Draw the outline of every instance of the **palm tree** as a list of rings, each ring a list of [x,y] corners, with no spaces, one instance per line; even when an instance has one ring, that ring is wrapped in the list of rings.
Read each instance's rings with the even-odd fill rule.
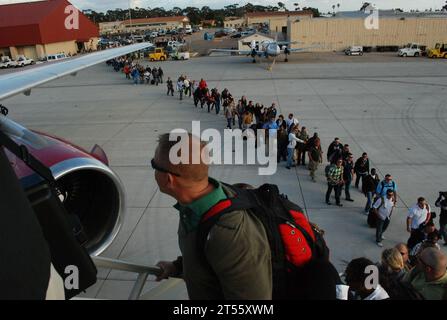
[[[341,6],[339,2],[337,5],[337,11],[339,11],[340,6]]]
[[[335,9],[336,5],[332,5],[333,10],[333,14],[335,14]]]

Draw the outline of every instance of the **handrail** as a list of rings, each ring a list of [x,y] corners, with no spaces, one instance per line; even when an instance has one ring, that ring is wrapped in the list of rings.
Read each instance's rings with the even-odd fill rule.
[[[140,265],[119,260],[102,257],[92,257],[92,259],[98,268],[103,268],[124,271],[129,272],[138,273],[138,277],[134,286],[129,296],[128,300],[138,300],[140,297],[142,291],[147,279],[148,275],[158,275],[162,272],[161,268],[153,266],[148,266]]]

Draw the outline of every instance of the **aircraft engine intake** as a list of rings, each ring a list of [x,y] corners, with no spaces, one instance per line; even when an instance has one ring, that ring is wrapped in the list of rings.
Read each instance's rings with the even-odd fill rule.
[[[112,242],[118,233],[122,223],[125,205],[124,204],[125,199],[123,187],[118,177],[105,165],[95,159],[82,158],[68,160],[56,166],[52,170],[57,181],[57,190],[59,198],[68,212],[70,221],[74,227],[74,233],[77,234],[78,239],[90,254],[96,256],[103,252]]]

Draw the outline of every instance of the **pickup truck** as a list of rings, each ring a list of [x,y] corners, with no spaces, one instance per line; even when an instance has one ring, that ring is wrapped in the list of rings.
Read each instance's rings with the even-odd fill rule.
[[[412,43],[411,43],[406,46],[398,51],[398,56],[403,57],[418,57],[423,55],[423,51],[420,45]]]
[[[14,67],[23,67],[29,65],[33,65],[35,63],[33,59],[30,59],[22,55],[23,56],[18,56],[17,60],[16,61],[16,66]]]
[[[189,60],[190,56],[189,52],[180,52],[176,50],[174,50],[171,55],[170,55],[173,60]]]
[[[3,56],[0,60],[0,68],[2,69],[11,67],[15,67],[16,66],[16,62],[12,60],[8,57]]]
[[[177,41],[168,41],[167,46],[169,46],[175,48],[179,48],[183,46],[184,44]]]

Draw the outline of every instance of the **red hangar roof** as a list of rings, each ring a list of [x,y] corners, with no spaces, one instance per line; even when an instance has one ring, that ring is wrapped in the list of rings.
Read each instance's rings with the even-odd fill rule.
[[[67,6],[71,6],[71,3],[66,0],[45,0],[45,1],[0,5],[0,47],[21,46],[52,43],[68,41],[83,41],[95,37],[99,37],[99,28],[92,22],[79,10],[79,29],[67,29],[65,26],[65,20],[72,21],[69,17],[72,11],[65,12]]]

